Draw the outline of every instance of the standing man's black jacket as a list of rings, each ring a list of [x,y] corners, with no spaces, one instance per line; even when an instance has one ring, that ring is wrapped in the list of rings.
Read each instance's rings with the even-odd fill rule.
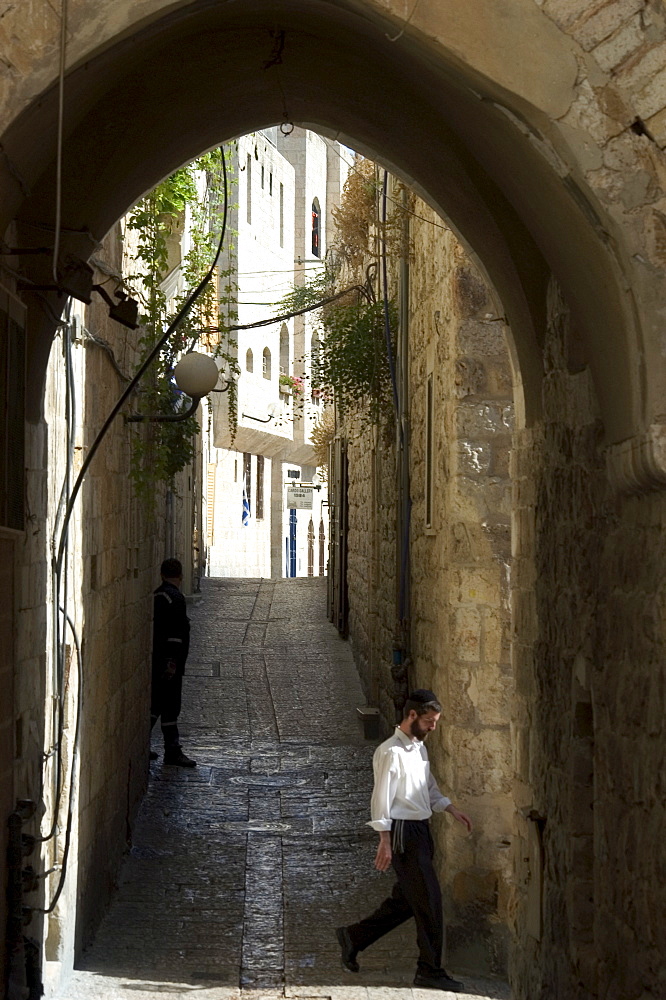
[[[169,660],[175,661],[178,674],[183,675],[189,650],[190,624],[186,611],[186,600],[179,588],[168,582],[163,582],[154,592],[153,639],[152,667],[154,675],[160,676],[164,671]]]

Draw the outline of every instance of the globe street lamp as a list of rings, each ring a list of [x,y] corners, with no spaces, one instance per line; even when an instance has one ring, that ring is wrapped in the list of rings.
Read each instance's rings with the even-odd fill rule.
[[[177,363],[174,370],[174,378],[179,389],[192,400],[191,404],[188,409],[180,413],[170,414],[143,414],[137,413],[126,416],[126,422],[132,422],[151,421],[156,422],[175,422],[185,420],[194,414],[202,397],[207,395],[214,390],[220,375],[220,371],[214,358],[208,355],[197,352],[187,352]],[[231,383],[231,376],[224,372],[228,380],[227,385],[221,391],[226,391]]]

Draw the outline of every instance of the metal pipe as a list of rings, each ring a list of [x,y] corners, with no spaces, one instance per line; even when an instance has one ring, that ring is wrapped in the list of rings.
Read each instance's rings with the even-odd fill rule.
[[[177,414],[167,414],[163,415],[157,414],[144,414],[136,413],[124,416],[127,423],[148,421],[159,422],[177,422],[187,419],[195,414],[202,397],[193,395],[190,407],[184,412]]]

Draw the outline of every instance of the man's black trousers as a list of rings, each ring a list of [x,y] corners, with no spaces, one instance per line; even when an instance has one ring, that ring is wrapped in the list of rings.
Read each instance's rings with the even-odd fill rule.
[[[415,918],[419,950],[418,971],[426,974],[441,969],[443,938],[443,921],[441,891],[433,864],[434,846],[428,821],[402,821],[402,845],[396,842],[396,821],[392,822],[392,863],[397,879],[391,895],[367,918],[347,928],[354,946],[359,952],[411,917]]]
[[[182,674],[178,671],[169,677],[163,670],[153,670],[151,693],[151,730],[158,718],[160,718],[165,748],[179,746],[179,733],[177,725],[177,721],[181,708],[182,686]]]

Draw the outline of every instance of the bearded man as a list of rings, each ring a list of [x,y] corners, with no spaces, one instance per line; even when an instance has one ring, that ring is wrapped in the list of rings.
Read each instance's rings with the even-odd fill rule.
[[[374,782],[369,825],[379,833],[379,843],[374,862],[375,868],[383,873],[393,866],[397,879],[391,894],[373,914],[357,923],[337,928],[336,935],[340,946],[343,966],[353,972],[359,972],[356,954],[411,917],[415,918],[419,954],[414,986],[454,992],[463,992],[463,984],[450,977],[442,966],[443,926],[441,891],[433,863],[434,846],[429,823],[432,812],[448,812],[471,833],[472,825],[470,818],[454,806],[440,791],[431,772],[424,740],[435,729],[441,715],[441,706],[433,692],[421,689],[411,692],[405,704],[402,721],[392,736],[378,747],[373,758]]]

